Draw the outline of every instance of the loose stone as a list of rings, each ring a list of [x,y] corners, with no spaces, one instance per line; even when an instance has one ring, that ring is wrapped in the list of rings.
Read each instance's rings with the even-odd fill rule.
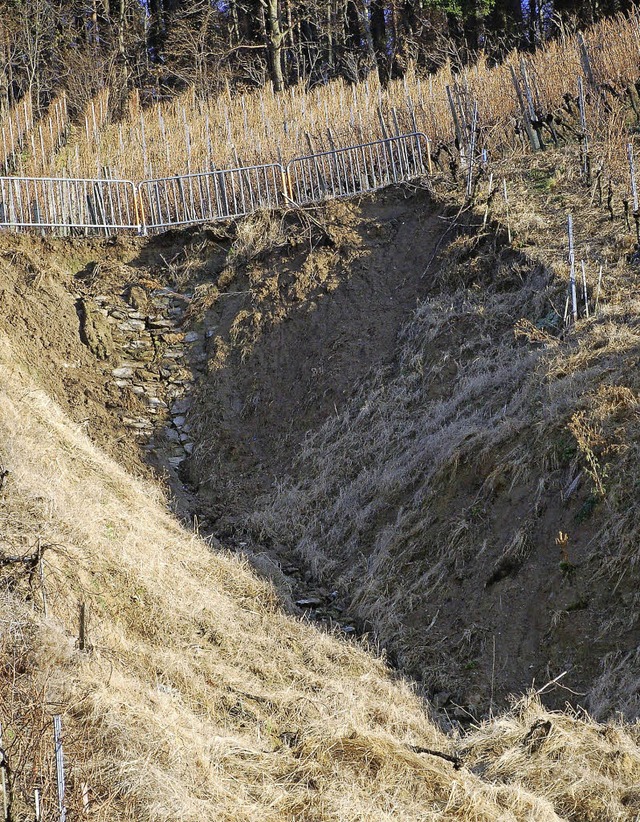
[[[133,368],[129,366],[123,366],[113,369],[112,374],[116,379],[124,379],[133,377]]]
[[[128,332],[137,332],[144,331],[146,327],[145,321],[135,319],[131,319],[121,323],[117,326],[122,330]]]

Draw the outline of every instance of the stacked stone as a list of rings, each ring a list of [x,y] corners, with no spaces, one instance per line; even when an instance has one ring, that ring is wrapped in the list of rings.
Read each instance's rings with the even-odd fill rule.
[[[195,331],[183,332],[180,327],[192,295],[180,293],[167,288],[147,292],[138,285],[129,290],[128,304],[123,300],[114,305],[112,298],[101,296],[95,298],[98,310],[106,319],[111,331],[114,353],[120,357],[119,364],[112,371],[113,382],[122,391],[130,390],[145,403],[144,413],[133,416],[121,409],[122,423],[145,443],[146,448],[154,450],[163,439],[168,463],[175,469],[193,451],[193,444],[186,416],[191,404],[190,394],[206,359],[202,347],[202,336]]]

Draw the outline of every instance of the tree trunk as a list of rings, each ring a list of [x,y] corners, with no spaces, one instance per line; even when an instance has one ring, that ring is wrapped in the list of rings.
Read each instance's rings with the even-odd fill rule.
[[[283,37],[279,12],[279,5],[278,0],[261,0],[265,18],[264,35],[269,55],[272,80],[274,91],[279,92],[284,89],[284,80],[282,66]]]

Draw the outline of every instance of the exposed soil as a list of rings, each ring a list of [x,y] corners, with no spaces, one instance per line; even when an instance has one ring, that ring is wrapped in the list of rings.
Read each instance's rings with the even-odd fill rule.
[[[613,601],[607,593],[613,585],[592,556],[594,490],[567,425],[572,405],[566,388],[551,389],[567,400],[545,408],[540,386],[546,341],[533,335],[526,344],[513,336],[515,322],[524,316],[532,324],[546,314],[559,289],[549,268],[502,244],[500,232],[477,238],[477,227],[461,225],[451,232],[452,216],[423,189],[406,188],[304,212],[256,216],[227,229],[185,231],[157,238],[109,240],[10,238],[3,239],[0,328],[42,385],[91,436],[130,469],[165,477],[175,510],[206,534],[247,555],[275,584],[288,607],[349,632],[369,632],[401,670],[420,681],[437,706],[459,722],[483,715],[515,693],[569,670],[566,690],[551,700],[580,699],[596,681],[603,658],[612,651],[632,652],[638,641],[637,624],[618,613],[633,603],[633,579],[620,577]],[[606,708],[627,681],[620,670],[601,690]],[[563,532],[571,532],[569,548],[556,538]]]
[[[198,443],[189,473],[220,532],[228,537],[254,507],[255,496],[270,489],[290,468],[303,438],[343,408],[372,366],[388,364],[395,355],[398,332],[428,289],[428,280],[422,276],[443,228],[440,211],[425,191],[399,190],[357,203],[334,203],[316,214],[320,225],[310,224],[308,238],[297,224],[288,227],[288,240],[278,252],[258,255],[224,272],[224,284],[211,307],[201,315],[208,334],[209,376],[200,388],[194,420]]]

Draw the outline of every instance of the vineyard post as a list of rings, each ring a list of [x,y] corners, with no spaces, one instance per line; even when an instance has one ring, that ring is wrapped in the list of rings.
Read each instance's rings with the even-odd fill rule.
[[[638,243],[640,244],[640,221],[638,191],[636,181],[635,163],[632,143],[628,143],[628,148],[627,146],[630,173],[631,189],[633,204],[633,215],[636,228],[636,238]]]
[[[474,107],[471,126],[471,136],[469,152],[469,161],[467,181],[467,197],[471,197],[473,186],[473,177],[474,157],[476,145],[476,136],[478,116],[478,105],[477,100],[474,103]]]
[[[582,283],[583,287],[583,296],[585,307],[585,314],[588,319],[589,314],[588,295],[587,288],[586,273],[585,264],[583,260],[581,260]]]
[[[56,776],[58,800],[59,822],[66,822],[65,794],[64,757],[62,743],[62,727],[60,714],[53,717],[54,727],[54,739],[56,766]]]
[[[578,79],[578,93],[581,126],[583,137],[583,172],[587,181],[590,182],[590,169],[589,142],[586,119],[584,87],[581,76]]]
[[[514,67],[510,65],[510,72],[512,81],[516,94],[523,121],[523,125],[531,146],[534,151],[540,148],[537,134],[533,128],[527,109],[525,105],[524,99]]]
[[[592,88],[596,88],[595,78],[594,78],[587,46],[581,31],[578,35],[578,40],[580,51],[580,59],[585,76]]]
[[[602,277],[603,273],[603,267],[604,266],[600,265],[596,295],[594,309],[594,313],[597,313],[598,309],[601,290]]]
[[[446,85],[446,91],[451,112],[454,125],[456,143],[460,154],[461,165],[465,166],[464,149],[458,115],[451,90],[450,86]]]
[[[6,754],[3,747],[2,736],[2,727],[0,723],[0,763],[1,779],[0,783],[2,790],[3,812],[2,822],[9,822],[10,816],[10,806],[8,797],[6,775]]]
[[[578,319],[577,298],[576,289],[575,266],[574,238],[573,231],[573,223],[572,214],[568,214],[568,229],[569,251],[570,277],[570,286],[572,309],[574,324]]]
[[[507,187],[506,178],[503,178],[503,193],[505,202],[506,214],[507,225],[508,239],[510,245],[512,241],[512,236],[510,222],[510,215],[508,194]]]
[[[520,67],[522,78],[525,97],[528,109],[529,121],[536,139],[537,148],[541,149],[544,148],[540,132],[532,123],[538,122],[538,117],[536,113],[534,103],[525,61],[522,56],[520,59]]]

